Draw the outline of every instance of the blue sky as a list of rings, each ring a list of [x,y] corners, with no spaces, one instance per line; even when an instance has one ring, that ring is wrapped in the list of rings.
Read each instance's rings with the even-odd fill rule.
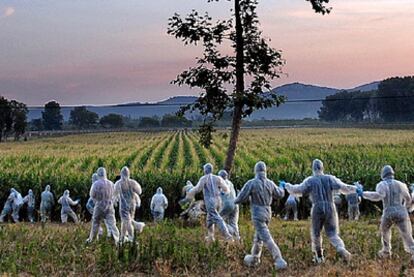
[[[230,13],[231,2],[209,3],[204,0],[121,0],[67,0],[26,0],[14,1],[2,0],[0,4],[0,95],[32,105],[41,105],[53,98],[65,105],[78,104],[104,104],[137,101],[155,101],[175,95],[196,95],[197,91],[168,84],[180,72],[193,64],[195,56],[200,55],[200,49],[186,46],[166,34],[167,20],[174,12],[184,14],[192,10],[209,11],[214,18],[226,18]],[[296,81],[334,87],[346,88],[396,75],[413,75],[414,23],[414,0],[335,0],[330,4],[333,8],[332,14],[324,16],[314,14],[305,0],[262,0],[258,10],[264,34],[271,39],[274,47],[282,50],[287,63],[283,71],[287,74],[274,82],[275,86]]]

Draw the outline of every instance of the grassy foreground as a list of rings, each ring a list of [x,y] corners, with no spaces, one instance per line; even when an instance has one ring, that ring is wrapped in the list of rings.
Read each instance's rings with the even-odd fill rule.
[[[156,226],[150,224],[138,238],[136,248],[133,244],[118,249],[109,241],[105,239],[90,245],[85,244],[89,229],[89,223],[63,225],[51,224],[44,226],[38,224],[0,225],[0,274],[46,276],[83,276],[98,275],[102,276],[115,275],[126,276],[135,275],[182,276],[266,276],[272,275],[281,276],[414,276],[414,266],[410,264],[410,256],[404,252],[401,240],[395,231],[393,237],[394,255],[391,260],[381,260],[375,256],[380,247],[380,239],[378,229],[378,220],[365,220],[358,222],[341,221],[342,236],[349,250],[354,254],[352,262],[348,265],[341,261],[325,237],[324,242],[327,260],[324,265],[316,266],[312,264],[311,259],[309,227],[309,221],[285,222],[275,219],[271,222],[271,231],[289,265],[289,269],[283,272],[273,272],[272,261],[268,251],[264,250],[262,263],[258,268],[248,269],[243,264],[243,257],[250,249],[254,230],[248,219],[243,217],[240,224],[243,243],[228,244],[220,240],[207,246],[204,241],[204,228],[200,226],[191,228],[182,226],[179,222],[169,222]]]

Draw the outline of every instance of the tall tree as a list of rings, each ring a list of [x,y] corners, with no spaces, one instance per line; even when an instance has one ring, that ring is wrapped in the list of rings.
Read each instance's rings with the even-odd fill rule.
[[[378,89],[378,93],[377,106],[380,117],[385,121],[391,122],[396,121],[402,122],[409,121],[414,121],[414,76],[407,77],[396,77],[387,79],[382,81],[379,85]]]
[[[5,138],[12,128],[11,108],[9,104],[9,101],[5,98],[0,96],[0,142]]]
[[[27,125],[27,115],[28,111],[27,106],[23,103],[18,102],[18,101],[13,100],[11,101],[10,102],[11,114],[12,122],[12,126],[15,140],[17,140],[25,133]]]
[[[43,125],[46,130],[60,130],[62,129],[63,121],[63,117],[61,113],[61,108],[58,102],[54,101],[51,101],[46,104],[45,105],[44,110],[42,113]]]
[[[92,128],[96,126],[98,122],[99,118],[98,114],[94,112],[87,110],[86,107],[82,106],[83,107],[75,107],[70,113],[70,117],[69,121],[70,123],[78,128],[83,129]]]
[[[194,10],[184,18],[177,14],[169,19],[168,33],[181,40],[186,44],[202,44],[204,51],[203,57],[196,58],[197,65],[179,74],[173,82],[180,86],[184,85],[200,88],[202,91],[197,101],[193,104],[182,108],[178,114],[182,115],[189,110],[199,110],[205,119],[199,130],[201,143],[208,148],[212,141],[213,123],[221,118],[225,111],[232,110],[232,128],[224,168],[230,172],[233,166],[242,119],[250,115],[253,111],[280,105],[285,99],[271,91],[271,80],[279,77],[284,63],[280,51],[274,49],[269,45],[269,41],[262,37],[262,33],[259,29],[259,22],[256,10],[259,0],[231,0],[235,3],[232,16],[229,20],[221,20],[214,22],[208,14],[201,15]],[[311,2],[313,9],[317,12],[324,14],[331,10],[324,5],[330,0],[305,0]],[[220,47],[225,40],[229,40],[234,53],[233,55],[222,54]],[[217,2],[220,0],[206,0],[210,2]]]
[[[123,116],[118,114],[110,113],[110,114],[103,116],[100,120],[100,125],[105,128],[122,128],[124,125],[124,120]]]

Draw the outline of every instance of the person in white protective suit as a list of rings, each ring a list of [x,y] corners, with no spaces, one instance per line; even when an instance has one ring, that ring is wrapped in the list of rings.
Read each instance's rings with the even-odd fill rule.
[[[97,237],[100,225],[105,220],[107,227],[115,242],[115,243],[119,243],[119,231],[116,225],[115,211],[113,206],[114,192],[114,186],[112,182],[108,180],[105,168],[101,167],[97,170],[98,179],[92,186],[90,191],[90,195],[95,205],[92,218],[91,229],[89,237],[87,240],[87,244],[91,242]]]
[[[156,194],[153,195],[150,205],[151,213],[155,222],[159,222],[163,220],[164,218],[165,209],[168,207],[168,200],[164,194],[163,195],[163,191],[161,187],[160,187],[158,188],[157,189]]]
[[[313,176],[308,177],[299,185],[286,184],[286,188],[289,193],[299,197],[305,195],[310,195],[312,201],[311,218],[311,234],[312,250],[314,254],[314,262],[319,263],[325,262],[323,253],[321,232],[323,227],[329,240],[336,250],[339,255],[346,261],[350,261],[352,256],[347,250],[343,241],[339,235],[339,229],[338,216],[333,198],[335,192],[339,192],[345,195],[356,192],[357,187],[345,184],[339,179],[334,176],[324,174],[324,167],[322,161],[315,159],[312,165]]]
[[[289,195],[287,201],[286,199],[285,205],[286,213],[284,217],[284,220],[289,220],[291,214],[293,213],[293,219],[296,221],[298,221],[298,199],[293,195]]]
[[[351,193],[353,194],[348,194],[346,197],[348,208],[348,219],[358,221],[359,219],[360,214],[359,205],[361,201],[361,197],[356,193]],[[359,183],[355,183],[358,185],[359,185]]]
[[[192,201],[195,197],[196,194],[202,191],[203,193],[207,216],[206,218],[206,222],[208,234],[205,239],[209,242],[215,241],[214,229],[216,224],[225,240],[233,241],[232,235],[229,232],[227,225],[223,219],[220,215],[218,211],[220,209],[221,203],[220,192],[229,193],[229,189],[225,181],[220,177],[216,175],[213,175],[213,168],[212,164],[208,163],[203,166],[204,175],[198,181],[197,185],[187,191],[185,200]]]
[[[248,181],[243,187],[236,199],[234,204],[237,204],[250,201],[251,215],[252,220],[255,230],[253,245],[251,250],[251,254],[246,255],[243,262],[248,266],[257,266],[260,262],[260,258],[262,253],[263,243],[271,254],[274,261],[274,265],[277,270],[282,270],[287,268],[287,263],[283,258],[279,248],[275,242],[269,230],[268,226],[271,220],[272,214],[271,205],[273,199],[279,198],[283,198],[285,193],[284,189],[276,186],[274,182],[267,178],[266,170],[266,164],[261,161],[256,164],[254,170],[255,178]]]
[[[380,226],[382,241],[382,248],[378,253],[380,257],[390,257],[392,253],[391,240],[391,226],[396,225],[400,232],[401,237],[403,241],[405,251],[411,254],[411,260],[414,261],[414,242],[412,234],[412,227],[408,212],[412,205],[412,199],[408,189],[407,185],[394,179],[395,174],[393,168],[387,164],[382,170],[381,175],[382,181],[376,185],[376,191],[362,191],[362,187],[358,192],[363,198],[372,201],[382,201],[383,205],[383,212]]]
[[[67,223],[69,216],[76,223],[78,223],[78,218],[76,214],[72,209],[71,206],[75,206],[79,204],[79,200],[74,201],[71,199],[69,190],[65,190],[63,195],[59,198],[58,203],[62,205],[61,212],[61,222],[63,223]]]
[[[4,222],[4,217],[5,217],[11,213],[14,222],[17,223],[19,222],[19,216],[20,208],[22,207],[23,203],[23,199],[21,195],[18,191],[13,188],[10,190],[10,194],[7,199],[1,214],[0,215],[0,222]]]
[[[238,228],[239,214],[239,205],[235,204],[234,201],[236,198],[236,192],[233,183],[229,180],[227,171],[223,170],[219,170],[218,176],[222,177],[225,181],[229,189],[229,194],[221,193],[221,197],[222,205],[220,212],[220,214],[226,223],[230,233],[236,240],[240,240],[239,227]]]
[[[133,241],[135,233],[134,234],[134,229],[137,229],[140,233],[146,224],[141,222],[137,222],[134,220],[137,204],[140,204],[139,195],[142,194],[142,189],[138,182],[130,178],[130,172],[127,166],[121,169],[121,178],[116,182],[115,186],[115,190],[114,199],[118,199],[116,200],[119,201],[119,210],[121,221],[121,241]]]
[[[35,201],[35,197],[33,191],[30,189],[29,188],[28,194],[23,198],[23,202],[27,205],[27,212],[29,221],[32,223],[34,222]]]
[[[92,217],[95,205],[95,204],[92,198],[90,196],[86,204],[86,208],[91,215]],[[110,232],[110,227],[109,229],[106,223],[106,220],[104,220],[104,223],[106,227],[107,232],[107,236],[108,238],[112,237],[112,234]],[[92,176],[92,184],[98,180],[98,176],[95,172]],[[98,236],[98,237],[102,236],[103,232],[103,228],[100,226],[99,225]]]
[[[41,193],[40,213],[41,217],[41,221],[44,223],[50,218],[52,209],[55,202],[54,197],[50,190],[52,190],[51,189],[50,185],[47,185],[45,189],[46,190]]]

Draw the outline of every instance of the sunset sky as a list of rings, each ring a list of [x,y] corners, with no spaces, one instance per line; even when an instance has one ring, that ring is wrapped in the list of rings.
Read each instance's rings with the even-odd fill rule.
[[[105,0],[52,0],[12,1],[0,1],[0,95],[21,101],[29,105],[42,105],[53,98],[64,105],[124,103],[134,101],[156,101],[175,95],[196,95],[197,91],[168,84],[180,72],[193,64],[195,56],[200,55],[200,48],[185,46],[179,41],[166,34],[168,18],[176,12],[184,14],[194,9],[208,11],[215,19],[229,17],[231,4],[225,0],[218,3],[209,3],[205,0]],[[324,16],[315,14],[306,0],[262,0],[258,11],[265,36],[271,39],[272,46],[282,50],[287,63],[284,69],[286,76],[274,81],[274,86],[288,83],[297,82],[340,88],[347,88],[393,76],[414,74],[414,0],[331,0],[332,14]]]

